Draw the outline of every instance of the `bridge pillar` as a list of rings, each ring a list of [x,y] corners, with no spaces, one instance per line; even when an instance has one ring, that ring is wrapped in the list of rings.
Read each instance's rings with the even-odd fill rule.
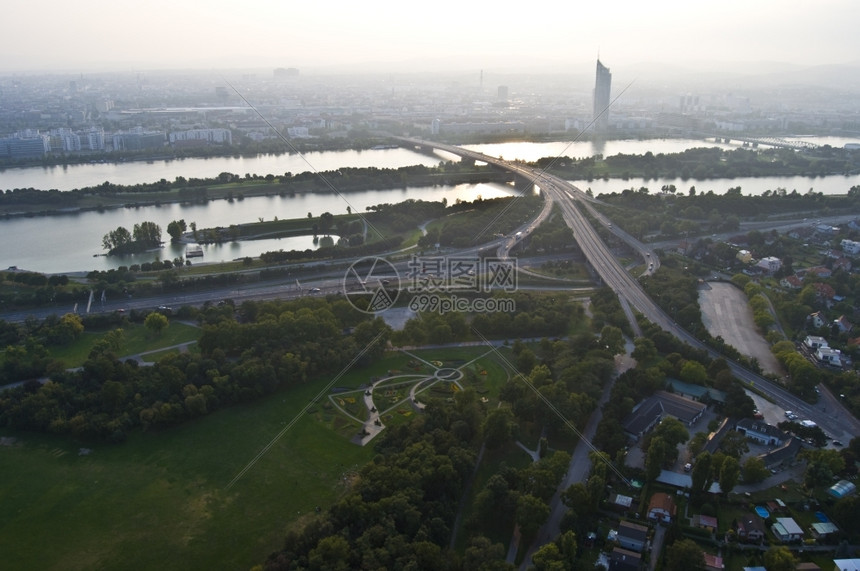
[[[464,165],[473,166],[475,165],[475,159],[470,157],[461,157],[461,158],[460,162],[464,164]]]
[[[515,186],[517,190],[524,194],[530,194],[534,192],[535,185],[533,179],[519,175],[515,175],[514,180]]]

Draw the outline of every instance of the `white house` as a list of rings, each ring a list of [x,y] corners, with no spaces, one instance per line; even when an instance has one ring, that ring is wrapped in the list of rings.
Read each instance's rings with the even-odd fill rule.
[[[834,366],[841,367],[841,352],[840,350],[827,347],[819,347],[816,352],[816,358],[823,363]]]
[[[760,259],[756,265],[766,271],[766,272],[773,273],[777,271],[781,268],[781,259],[771,256]]]
[[[813,336],[809,335],[804,339],[803,344],[808,348],[812,350],[816,350],[821,347],[828,347],[828,341],[822,337],[818,336]]]
[[[846,239],[843,239],[840,244],[843,251],[846,255],[853,256],[857,256],[860,252],[860,242],[855,241]]]
[[[740,419],[735,426],[735,430],[743,433],[749,438],[763,445],[780,446],[787,440],[787,435],[779,429],[760,420],[748,419]]]
[[[777,518],[771,529],[775,536],[780,540],[785,542],[794,541],[798,541],[802,539],[804,534],[802,529],[793,518],[787,517]]]

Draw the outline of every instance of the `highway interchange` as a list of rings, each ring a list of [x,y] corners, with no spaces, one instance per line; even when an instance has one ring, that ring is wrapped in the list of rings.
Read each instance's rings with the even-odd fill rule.
[[[544,208],[536,218],[517,230],[525,236],[538,227],[551,211],[553,204],[557,204],[587,260],[602,281],[616,293],[625,309],[631,308],[666,331],[695,348],[704,349],[714,358],[721,356],[681,327],[648,296],[635,278],[618,261],[580,210],[584,208],[602,225],[628,244],[633,251],[638,252],[647,268],[646,273],[656,271],[661,263],[652,246],[645,245],[618,228],[591,207],[592,199],[572,184],[547,172],[454,146],[414,139],[398,138],[402,144],[442,150],[467,159],[487,163],[512,172],[537,186],[545,198]],[[198,305],[227,298],[237,301],[293,298],[305,295],[321,295],[343,292],[344,274],[349,266],[349,261],[340,264],[331,262],[307,264],[278,280],[254,282],[211,290],[177,294],[167,293],[144,299],[113,299],[106,302],[94,301],[91,310],[97,312],[138,309],[151,309],[160,306]],[[845,441],[860,433],[860,424],[836,398],[824,405],[812,405],[790,393],[780,386],[734,362],[729,361],[733,374],[748,385],[754,387],[778,405],[818,424],[832,437]],[[505,258],[520,239],[516,234],[505,237],[495,237],[480,246],[446,254],[467,257],[495,249],[498,257]],[[2,312],[1,317],[8,321],[23,321],[28,318],[40,319],[72,308],[45,307],[31,310]],[[409,251],[391,258],[397,275],[408,275]],[[78,307],[78,313],[84,313],[86,308]]]
[[[621,266],[592,226],[580,211],[578,205],[587,205],[589,197],[571,183],[542,171],[454,146],[415,140],[405,140],[415,145],[430,146],[473,160],[484,162],[512,171],[537,185],[544,194],[546,201],[554,203],[561,208],[565,221],[573,231],[578,244],[588,261],[606,285],[616,293],[623,304],[627,303],[649,320],[694,348],[706,350],[712,358],[722,357],[678,324],[651,299],[633,276]],[[845,441],[860,433],[860,422],[835,398],[826,409],[810,404],[774,383],[735,362],[727,360],[735,377],[764,394],[776,404],[818,424],[830,436]],[[644,263],[658,267],[659,261],[652,250],[612,226],[608,219],[598,216],[600,221],[641,255]]]

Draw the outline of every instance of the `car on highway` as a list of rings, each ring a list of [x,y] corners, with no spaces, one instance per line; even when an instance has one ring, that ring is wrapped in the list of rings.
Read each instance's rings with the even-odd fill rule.
[[[321,289],[317,287],[316,287],[309,289],[310,293],[317,293],[321,292]]]

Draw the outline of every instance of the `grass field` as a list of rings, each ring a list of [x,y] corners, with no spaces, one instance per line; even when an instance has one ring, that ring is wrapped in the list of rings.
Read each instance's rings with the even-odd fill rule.
[[[126,323],[122,326],[124,333],[124,343],[116,353],[121,357],[159,349],[198,339],[201,332],[200,328],[172,320],[167,328],[159,335],[155,335],[140,324]],[[85,331],[79,338],[69,345],[60,347],[49,347],[49,352],[51,356],[64,362],[67,367],[76,367],[81,366],[98,340],[104,335],[105,331]],[[151,356],[146,360],[154,360]]]
[[[0,436],[16,438],[13,444],[0,446],[0,506],[0,551],[5,569],[248,569],[282,546],[284,531],[301,519],[314,517],[316,507],[326,508],[342,494],[349,474],[374,457],[373,445],[362,448],[348,442],[356,427],[339,432],[335,414],[326,423],[320,413],[305,414],[230,489],[226,487],[312,399],[319,399],[327,378],[303,387],[279,392],[262,401],[233,407],[161,432],[132,433],[126,443],[119,445],[80,441],[68,437],[0,431]],[[367,368],[351,371],[338,381],[338,386],[354,388],[395,368],[406,368],[412,356],[393,352]],[[486,347],[421,350],[421,358],[455,364],[487,353]],[[486,394],[495,399],[508,374],[490,353],[474,364],[485,371]],[[91,449],[90,454],[80,455],[81,448]]]

